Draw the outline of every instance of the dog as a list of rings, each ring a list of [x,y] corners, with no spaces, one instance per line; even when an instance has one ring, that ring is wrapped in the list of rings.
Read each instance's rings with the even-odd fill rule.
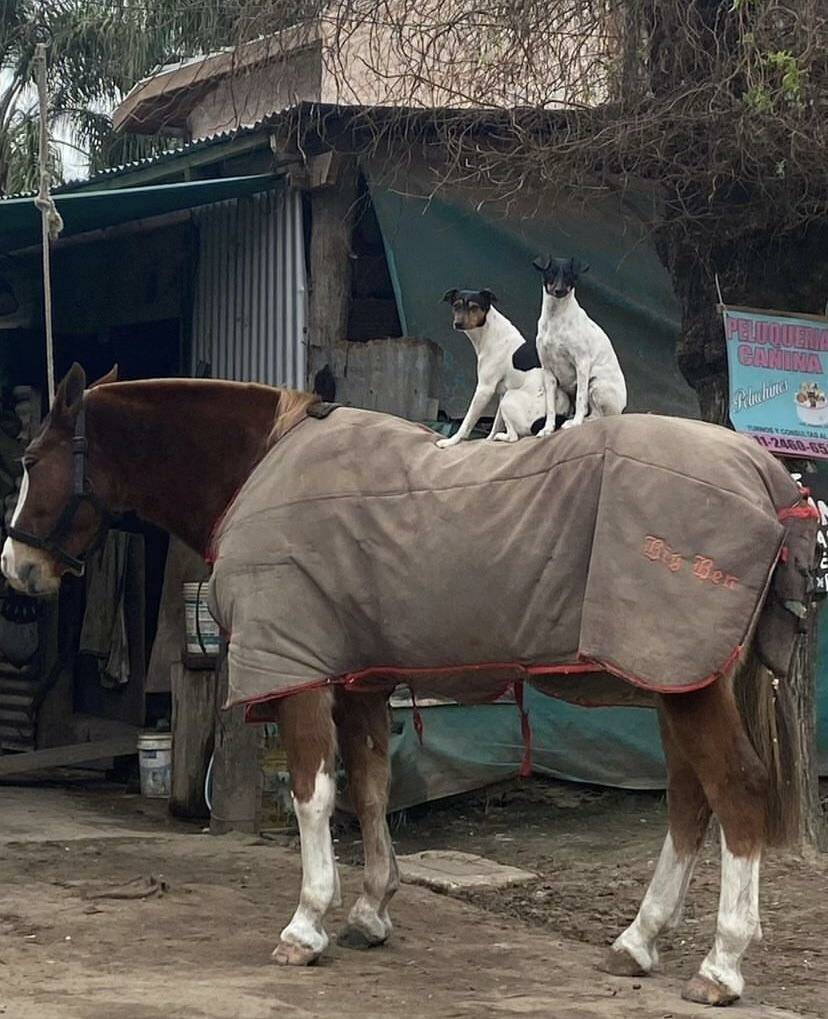
[[[536,344],[543,373],[547,410],[556,406],[558,392],[562,389],[574,400],[574,416],[563,424],[564,428],[579,426],[586,419],[622,414],[627,402],[627,391],[625,379],[610,339],[579,305],[574,292],[579,276],[588,271],[589,265],[574,258],[564,259],[547,257],[534,260],[533,265],[542,275],[542,309],[538,324]],[[556,418],[547,416],[547,422],[538,435],[545,436],[554,433],[556,426]]]
[[[499,397],[499,403],[488,440],[514,442],[539,430],[543,425],[546,412],[546,400],[541,364],[534,345],[527,342],[518,330],[495,306],[497,298],[491,290],[462,290],[454,288],[446,291],[442,299],[453,307],[453,329],[465,332],[474,347],[477,357],[477,385],[467,412],[457,432],[449,438],[437,440],[440,448],[450,447],[468,438],[492,398]],[[562,390],[561,395],[553,404],[560,416],[565,417],[569,410],[569,399]]]

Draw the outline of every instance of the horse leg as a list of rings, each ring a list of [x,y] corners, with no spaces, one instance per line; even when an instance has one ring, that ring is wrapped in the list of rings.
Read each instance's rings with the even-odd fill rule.
[[[302,879],[299,905],[273,953],[276,962],[285,965],[306,965],[315,961],[328,945],[328,937],[324,928],[324,917],[333,902],[339,899],[339,881],[330,831],[330,821],[335,799],[335,759],[336,743],[332,712],[332,697],[330,689],[299,694],[284,698],[278,702],[277,714],[280,737],[285,748],[291,779],[292,796],[300,833],[302,870]]]
[[[638,976],[648,974],[658,963],[657,940],[662,931],[677,926],[698,854],[708,826],[711,810],[702,786],[690,762],[672,735],[663,711],[659,710],[659,717],[668,775],[668,830],[653,877],[634,922],[615,940],[601,967],[604,971],[621,976]]]
[[[694,693],[670,695],[660,698],[672,737],[692,763],[721,829],[721,886],[715,940],[697,975],[686,985],[683,995],[687,1000],[710,1005],[728,1005],[741,997],[744,985],[741,969],[741,958],[752,940],[761,938],[758,902],[760,857],[764,841],[768,780],[766,770],[747,737],[730,681],[720,680]]]
[[[340,750],[348,777],[350,797],[361,826],[364,852],[364,877],[363,890],[350,912],[341,942],[355,946],[372,946],[384,943],[393,929],[388,912],[389,903],[399,886],[398,871],[387,821],[388,794],[390,778],[389,741],[390,720],[386,694],[379,693],[356,694],[339,689],[336,694],[334,711],[338,731]]]

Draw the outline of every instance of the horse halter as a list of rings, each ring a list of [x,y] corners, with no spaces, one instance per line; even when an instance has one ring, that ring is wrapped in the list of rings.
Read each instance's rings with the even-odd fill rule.
[[[10,538],[30,547],[46,551],[76,576],[83,576],[85,569],[85,558],[103,544],[114,517],[92,490],[87,475],[86,405],[83,399],[76,418],[72,443],[73,471],[73,495],[47,537],[39,537],[14,526],[6,527],[7,534]],[[100,516],[100,522],[95,539],[90,547],[82,557],[74,557],[62,547],[61,543],[69,533],[79,508],[87,501]]]

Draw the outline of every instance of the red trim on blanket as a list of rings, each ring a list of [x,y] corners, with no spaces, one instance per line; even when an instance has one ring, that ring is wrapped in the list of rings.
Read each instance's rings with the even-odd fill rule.
[[[793,518],[800,519],[819,519],[819,512],[813,507],[805,505],[799,505],[797,506],[784,509],[778,511],[778,520],[783,521]]]
[[[229,706],[244,705],[246,722],[267,721],[264,717],[254,717],[256,707],[281,698],[341,683],[345,689],[358,693],[370,680],[381,679],[396,685],[421,676],[458,675],[475,672],[509,670],[512,674],[517,673],[525,679],[550,675],[567,675],[606,672],[650,692],[667,695],[696,692],[730,673],[745,649],[741,644],[736,646],[722,665],[704,678],[685,685],[657,686],[631,674],[605,661],[583,658],[578,662],[555,665],[526,666],[520,663],[497,663],[410,669],[374,667],[332,678],[324,678],[286,689],[232,702]],[[517,686],[524,680],[513,680],[515,696],[517,701]],[[496,700],[510,684],[504,684],[503,689],[491,699]]]

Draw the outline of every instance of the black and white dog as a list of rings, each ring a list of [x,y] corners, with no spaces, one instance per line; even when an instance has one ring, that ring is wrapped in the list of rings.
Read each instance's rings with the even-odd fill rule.
[[[477,385],[467,412],[457,432],[449,438],[438,440],[437,445],[443,448],[450,447],[468,438],[492,398],[498,396],[499,402],[489,440],[512,442],[529,435],[543,424],[546,412],[546,399],[541,365],[534,345],[526,342],[515,326],[495,308],[496,296],[489,289],[475,290],[450,289],[442,298],[453,307],[453,329],[465,332],[474,347],[477,357]],[[570,403],[562,389],[552,404],[562,418],[568,414]]]
[[[555,407],[561,388],[575,401],[575,415],[563,424],[564,428],[580,425],[588,415],[592,418],[621,414],[627,403],[626,383],[617,357],[609,337],[587,314],[576,301],[574,290],[579,276],[588,270],[588,265],[575,258],[564,259],[547,257],[534,260],[533,265],[542,275],[542,309],[538,324],[536,344],[543,373],[547,409]],[[555,431],[556,423],[553,415],[538,435],[545,436]]]

